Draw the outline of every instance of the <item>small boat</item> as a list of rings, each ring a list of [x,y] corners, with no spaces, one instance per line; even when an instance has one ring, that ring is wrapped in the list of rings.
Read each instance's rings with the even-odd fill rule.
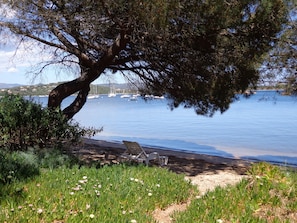
[[[152,98],[157,99],[164,99],[164,96],[155,96]]]
[[[110,93],[109,92],[108,97],[116,97],[116,94],[114,93]]]
[[[86,98],[89,99],[95,99],[99,98],[99,95],[90,95]]]
[[[130,95],[128,94],[124,94],[119,97],[123,98],[130,98]]]

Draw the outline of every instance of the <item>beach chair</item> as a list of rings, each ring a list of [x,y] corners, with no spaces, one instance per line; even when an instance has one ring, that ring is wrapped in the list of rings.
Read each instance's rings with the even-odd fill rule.
[[[121,158],[124,158],[131,161],[135,161],[139,163],[141,163],[145,162],[146,165],[148,165],[150,160],[155,160],[157,161],[159,165],[164,166],[162,165],[167,165],[168,161],[168,157],[166,156],[160,156],[159,153],[155,152],[154,152],[147,154],[143,148],[136,142],[126,141],[124,140],[123,142],[126,148],[126,150],[121,156]]]

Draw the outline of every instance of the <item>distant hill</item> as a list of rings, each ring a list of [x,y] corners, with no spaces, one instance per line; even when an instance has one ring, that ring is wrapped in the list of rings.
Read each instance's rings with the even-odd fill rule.
[[[50,91],[54,89],[59,83],[44,84],[32,85],[9,84],[8,84],[0,83],[0,96],[4,95],[6,92],[15,94],[26,95],[48,95]],[[134,93],[138,91],[132,86],[128,84],[120,84],[112,83],[110,84],[101,84],[95,85],[91,84],[90,89],[90,94],[107,94],[110,92],[111,88],[116,92],[114,93]]]
[[[0,89],[4,89],[16,87],[22,86],[19,84],[14,84],[0,83]]]

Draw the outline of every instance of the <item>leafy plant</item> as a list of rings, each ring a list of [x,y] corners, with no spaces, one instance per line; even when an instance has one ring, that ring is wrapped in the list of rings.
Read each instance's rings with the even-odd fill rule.
[[[37,147],[41,148],[47,146],[55,147],[56,146],[61,147],[65,142],[72,143],[78,143],[82,136],[91,136],[102,130],[89,128],[89,129],[80,127],[78,123],[76,123],[72,120],[68,120],[62,113],[60,109],[51,110],[53,109],[44,108],[39,104],[36,103],[31,100],[27,100],[19,95],[11,95],[7,94],[0,99],[0,146],[8,148],[11,150],[24,150],[30,147]]]
[[[35,176],[39,174],[39,167],[37,161],[37,157],[33,154],[18,152],[9,153],[6,151],[0,150],[0,184],[5,184],[10,183],[16,181],[22,180]]]
[[[36,151],[36,155],[38,158],[38,164],[40,168],[47,168],[52,169],[61,167],[70,168],[77,164],[79,164],[83,161],[79,161],[79,160],[76,156],[71,153],[65,152],[64,150],[57,148],[45,148],[43,149],[39,149]]]

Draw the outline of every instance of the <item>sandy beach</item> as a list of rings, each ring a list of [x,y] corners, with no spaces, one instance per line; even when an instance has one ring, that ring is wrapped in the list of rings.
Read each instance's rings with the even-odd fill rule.
[[[231,171],[235,172],[240,175],[245,174],[247,170],[251,163],[250,162],[238,159],[232,159],[214,156],[199,154],[190,153],[168,150],[144,147],[143,147],[147,153],[153,152],[157,152],[161,155],[169,156],[169,161],[167,166],[165,167],[174,172],[178,173],[182,173],[188,176],[195,176],[203,173],[214,174],[220,171]],[[76,147],[74,152],[82,159],[87,162],[100,162],[102,165],[119,162],[119,157],[125,150],[124,144],[104,141],[100,140],[89,139],[85,138],[80,146]]]

